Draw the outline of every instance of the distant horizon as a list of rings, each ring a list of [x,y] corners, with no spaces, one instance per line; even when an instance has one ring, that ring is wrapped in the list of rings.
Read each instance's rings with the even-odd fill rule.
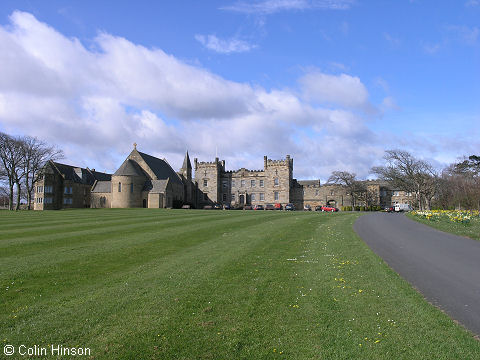
[[[144,153],[167,159],[174,169],[180,169],[186,149],[200,159],[214,159],[216,154],[233,168],[261,169],[264,154],[275,160],[289,154],[294,158],[294,178],[325,180],[336,170],[353,172],[363,179],[371,178],[370,168],[383,164],[384,150],[403,149],[441,169],[463,157],[480,153],[480,0],[445,2],[403,0],[392,3],[356,0],[283,0],[180,2],[97,3],[90,0],[79,2],[55,0],[39,3],[22,0],[5,0],[0,5],[0,45],[7,56],[0,57],[0,130],[9,134],[35,136],[65,151],[66,163],[110,171],[124,158],[135,141]]]

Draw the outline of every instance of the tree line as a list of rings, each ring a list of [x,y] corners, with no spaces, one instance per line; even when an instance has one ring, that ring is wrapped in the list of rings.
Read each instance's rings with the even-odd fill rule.
[[[436,170],[429,162],[415,157],[407,151],[398,150],[387,150],[384,157],[385,165],[371,168],[371,173],[376,175],[379,179],[388,183],[393,189],[411,193],[414,198],[414,207],[420,210],[429,210],[433,208],[444,209],[480,209],[480,156],[474,155],[464,158],[458,162],[451,164],[441,171]],[[327,183],[343,185],[351,197],[352,206],[357,202],[364,202],[367,206],[375,202],[375,193],[369,189],[367,184],[363,181],[358,180],[355,173],[343,171],[333,171]]]
[[[39,139],[29,136],[12,136],[0,131],[0,197],[4,197],[8,202],[8,206],[10,210],[18,210],[20,206],[20,199],[25,198],[27,205],[30,210],[34,189],[35,180],[40,170],[48,160],[57,160],[63,157],[63,152]]]

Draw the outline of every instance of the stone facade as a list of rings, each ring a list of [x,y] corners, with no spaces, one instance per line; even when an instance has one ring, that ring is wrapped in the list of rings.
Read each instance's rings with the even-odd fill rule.
[[[241,207],[245,205],[287,204],[292,202],[297,209],[303,209],[306,204],[313,208],[320,205],[331,205],[339,208],[352,205],[352,198],[344,186],[327,184],[322,185],[319,180],[297,180],[293,178],[293,159],[288,155],[283,160],[273,160],[264,155],[264,168],[260,170],[250,170],[243,168],[233,171],[226,171],[225,161],[217,158],[212,162],[200,162],[195,157],[194,162],[195,178],[192,179],[192,166],[187,152],[181,169],[176,173],[166,161],[138,151],[135,145],[133,150],[113,175],[97,172],[93,170],[75,167],[50,161],[45,166],[36,181],[34,204],[36,210],[86,207],[99,208],[130,208],[134,207],[155,208],[169,208],[186,204],[199,209],[207,205],[220,204]],[[388,184],[378,181],[366,181],[366,191],[363,201],[356,200],[355,205],[378,205],[384,207],[400,203],[413,204],[414,197],[401,191],[389,189]]]

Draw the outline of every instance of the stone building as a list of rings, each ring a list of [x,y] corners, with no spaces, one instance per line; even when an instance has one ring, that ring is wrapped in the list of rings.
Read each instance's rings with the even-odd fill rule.
[[[264,155],[264,167],[260,170],[250,170],[243,168],[233,171],[226,171],[225,161],[217,158],[212,162],[201,162],[195,157],[194,162],[195,177],[192,179],[192,166],[187,152],[181,169],[176,173],[165,159],[161,159],[138,151],[134,143],[134,148],[114,174],[99,173],[94,170],[79,168],[50,161],[45,166],[36,182],[34,203],[35,210],[90,207],[95,208],[129,208],[133,207],[156,208],[170,208],[188,204],[195,208],[201,208],[207,205],[220,204],[241,207],[245,205],[287,204],[292,202],[298,210],[308,204],[312,209],[319,205],[331,205],[339,208],[352,205],[352,197],[344,186],[327,184],[322,185],[320,180],[297,180],[293,178],[293,160],[288,154],[285,159],[273,160]],[[400,203],[412,204],[413,198],[410,194],[390,189],[388,184],[378,181],[366,181],[366,190],[364,198],[356,200],[355,205],[378,205],[384,207]]]
[[[168,208],[192,201],[194,189],[191,177],[191,166],[188,154],[186,154],[183,167],[177,174],[166,161],[138,151],[135,143],[134,148],[122,164],[112,176],[110,181],[97,181],[93,184],[91,192],[91,208],[132,208],[136,207],[151,208]]]
[[[264,170],[249,170],[244,168],[234,171],[226,171],[224,160],[220,161],[217,157],[214,162],[200,162],[194,158],[195,176],[195,180],[198,189],[197,194],[197,205],[202,206],[217,203],[233,206],[242,206],[248,204],[254,205],[258,204],[277,203],[286,204],[290,202],[293,179],[293,161],[288,154],[285,160],[272,160],[264,156]]]
[[[112,175],[85,168],[76,167],[52,161],[48,161],[39,173],[35,183],[34,210],[50,210],[66,208],[87,208],[91,206],[91,193],[92,185],[99,181],[109,181]]]

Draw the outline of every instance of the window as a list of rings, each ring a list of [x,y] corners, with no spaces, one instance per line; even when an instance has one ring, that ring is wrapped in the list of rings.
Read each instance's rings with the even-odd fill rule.
[[[315,190],[315,196],[318,196],[319,194],[319,190]]]
[[[393,196],[400,196],[400,192],[398,191],[394,191],[393,194]]]
[[[203,186],[206,187],[208,186],[208,181],[209,180],[205,179],[203,181]]]
[[[333,196],[335,195],[335,191],[333,190],[331,190],[330,195]]]
[[[256,198],[254,193],[252,193],[251,196],[251,201],[255,201]]]
[[[53,202],[53,198],[49,197],[47,197],[44,199],[44,203],[47,204],[52,204]]]
[[[241,187],[245,187],[245,180],[241,180]]]
[[[231,200],[234,201],[235,201],[235,194],[232,194],[231,196]]]
[[[274,192],[274,200],[279,200],[279,192],[275,191],[277,192]]]
[[[121,192],[121,182],[119,182],[118,185],[118,192]]]
[[[256,185],[256,181],[255,180],[251,180],[251,187],[255,187]]]
[[[47,193],[53,193],[53,187],[51,186],[44,186],[44,192]]]
[[[222,180],[222,187],[224,188],[228,188],[228,184],[227,180]]]
[[[132,182],[130,185],[130,192],[133,193],[134,191],[134,185]]]
[[[224,193],[222,196],[223,201],[227,201],[227,194]]]
[[[36,203],[41,204],[43,203],[43,198],[36,198]]]
[[[73,203],[72,198],[64,198],[63,200],[63,204],[67,205],[71,205]]]
[[[235,187],[235,180],[232,180],[232,185],[230,186]]]
[[[274,186],[278,186],[279,184],[279,180],[280,179],[276,178],[274,180]]]
[[[42,193],[43,191],[43,186],[37,186],[37,193]]]
[[[264,180],[260,180],[260,187],[264,187]]]
[[[65,187],[64,189],[64,193],[67,194],[72,194],[72,187]]]
[[[260,201],[264,201],[264,193],[260,193],[259,195],[260,197]]]
[[[412,193],[411,192],[407,192],[405,195],[409,197],[413,196],[412,195]]]

